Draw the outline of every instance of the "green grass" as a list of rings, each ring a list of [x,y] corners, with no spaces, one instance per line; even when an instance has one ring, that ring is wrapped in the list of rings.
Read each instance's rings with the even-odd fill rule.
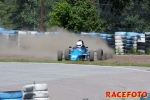
[[[149,47],[146,51],[147,55],[150,55],[150,49]]]
[[[111,62],[97,61],[92,62],[88,61],[59,61],[45,60],[34,60],[20,59],[8,59],[10,60],[6,59],[2,59],[4,60],[0,60],[0,62],[30,62],[45,63],[58,63],[73,64],[77,64],[90,65],[94,65],[109,66],[139,66],[143,67],[141,66],[146,67],[150,67],[150,64],[143,64],[131,63],[127,63],[115,62]]]

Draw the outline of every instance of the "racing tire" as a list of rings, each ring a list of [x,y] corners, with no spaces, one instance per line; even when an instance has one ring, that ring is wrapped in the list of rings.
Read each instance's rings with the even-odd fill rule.
[[[89,59],[90,61],[94,61],[94,51],[92,50],[90,50],[89,55]]]
[[[61,50],[58,50],[57,55],[57,59],[58,61],[62,61],[62,58],[63,54]]]
[[[102,60],[103,58],[103,50],[102,49],[98,49],[97,52],[97,60]]]
[[[22,95],[22,91],[6,91],[4,92],[0,92],[0,100],[3,99],[14,99],[21,98],[23,94]]]
[[[66,49],[65,52],[65,60],[70,60],[70,55],[69,57],[70,51],[70,49]]]
[[[11,99],[0,99],[1,100],[22,100],[22,98],[17,98],[13,99],[9,98]]]
[[[49,96],[49,95],[48,91],[36,91],[32,92],[27,92],[23,94],[23,99],[27,99],[40,98],[48,98]]]
[[[37,84],[25,85],[23,88],[23,92],[27,92],[40,91],[47,91],[48,89],[48,85],[43,83],[44,84]]]
[[[48,98],[34,98],[32,99],[23,99],[26,100],[51,100]]]

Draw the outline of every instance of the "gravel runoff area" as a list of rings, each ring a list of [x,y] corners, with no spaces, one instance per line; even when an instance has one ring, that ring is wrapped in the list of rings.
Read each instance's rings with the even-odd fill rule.
[[[124,63],[130,63],[128,62],[133,63],[146,64],[150,64],[150,55],[116,55],[114,56],[112,57],[114,58],[109,58],[106,60],[102,60],[105,62],[124,62],[122,63],[126,62]],[[0,54],[0,60],[5,59],[21,59],[36,60],[56,60],[56,58],[51,58],[47,56],[48,57],[42,57],[28,56],[14,55],[4,55]]]
[[[10,91],[21,90],[24,85],[32,84],[34,80],[37,83],[44,83],[48,84],[49,93],[50,97],[49,95],[50,100],[83,100],[83,98],[88,98],[88,100],[104,100],[105,98],[105,92],[108,91],[112,92],[113,91],[143,91],[150,92],[150,79],[149,81],[150,73],[150,67],[119,67],[103,66],[81,65],[67,64],[69,65],[61,64],[37,63],[21,63],[9,62],[11,63],[5,62],[0,62],[0,77],[1,75],[0,82],[0,91]],[[126,100],[139,100],[139,98],[137,99],[130,98]]]

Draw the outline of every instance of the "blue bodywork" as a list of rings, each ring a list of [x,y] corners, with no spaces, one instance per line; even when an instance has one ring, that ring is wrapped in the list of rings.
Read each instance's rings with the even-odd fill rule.
[[[88,59],[89,51],[84,47],[83,47],[80,49],[79,49],[75,47],[73,47],[71,53],[69,54],[70,56],[70,60],[73,61],[83,60],[87,60]]]

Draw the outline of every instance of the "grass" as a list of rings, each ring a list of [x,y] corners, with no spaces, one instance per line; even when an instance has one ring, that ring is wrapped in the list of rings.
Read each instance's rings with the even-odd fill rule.
[[[131,53],[133,54],[137,54],[136,48],[132,47],[131,48]]]
[[[93,65],[108,66],[140,66],[143,67],[141,66],[146,67],[150,67],[150,64],[143,64],[133,63],[129,63],[115,62],[111,62],[97,61],[92,62],[88,61],[59,61],[45,60],[34,60],[20,59],[2,59],[4,60],[0,60],[0,62],[31,62],[35,63],[33,62],[42,63],[59,63],[72,64],[76,64],[89,65]]]
[[[150,48],[146,49],[145,52],[145,53],[140,51],[133,47],[131,47],[131,52],[125,53],[123,54],[128,55],[132,55],[130,54],[135,55],[150,55]]]
[[[117,52],[120,56],[121,52],[120,54],[120,48],[118,46],[117,51]]]
[[[147,56],[148,55],[150,55],[150,48],[146,49]]]

